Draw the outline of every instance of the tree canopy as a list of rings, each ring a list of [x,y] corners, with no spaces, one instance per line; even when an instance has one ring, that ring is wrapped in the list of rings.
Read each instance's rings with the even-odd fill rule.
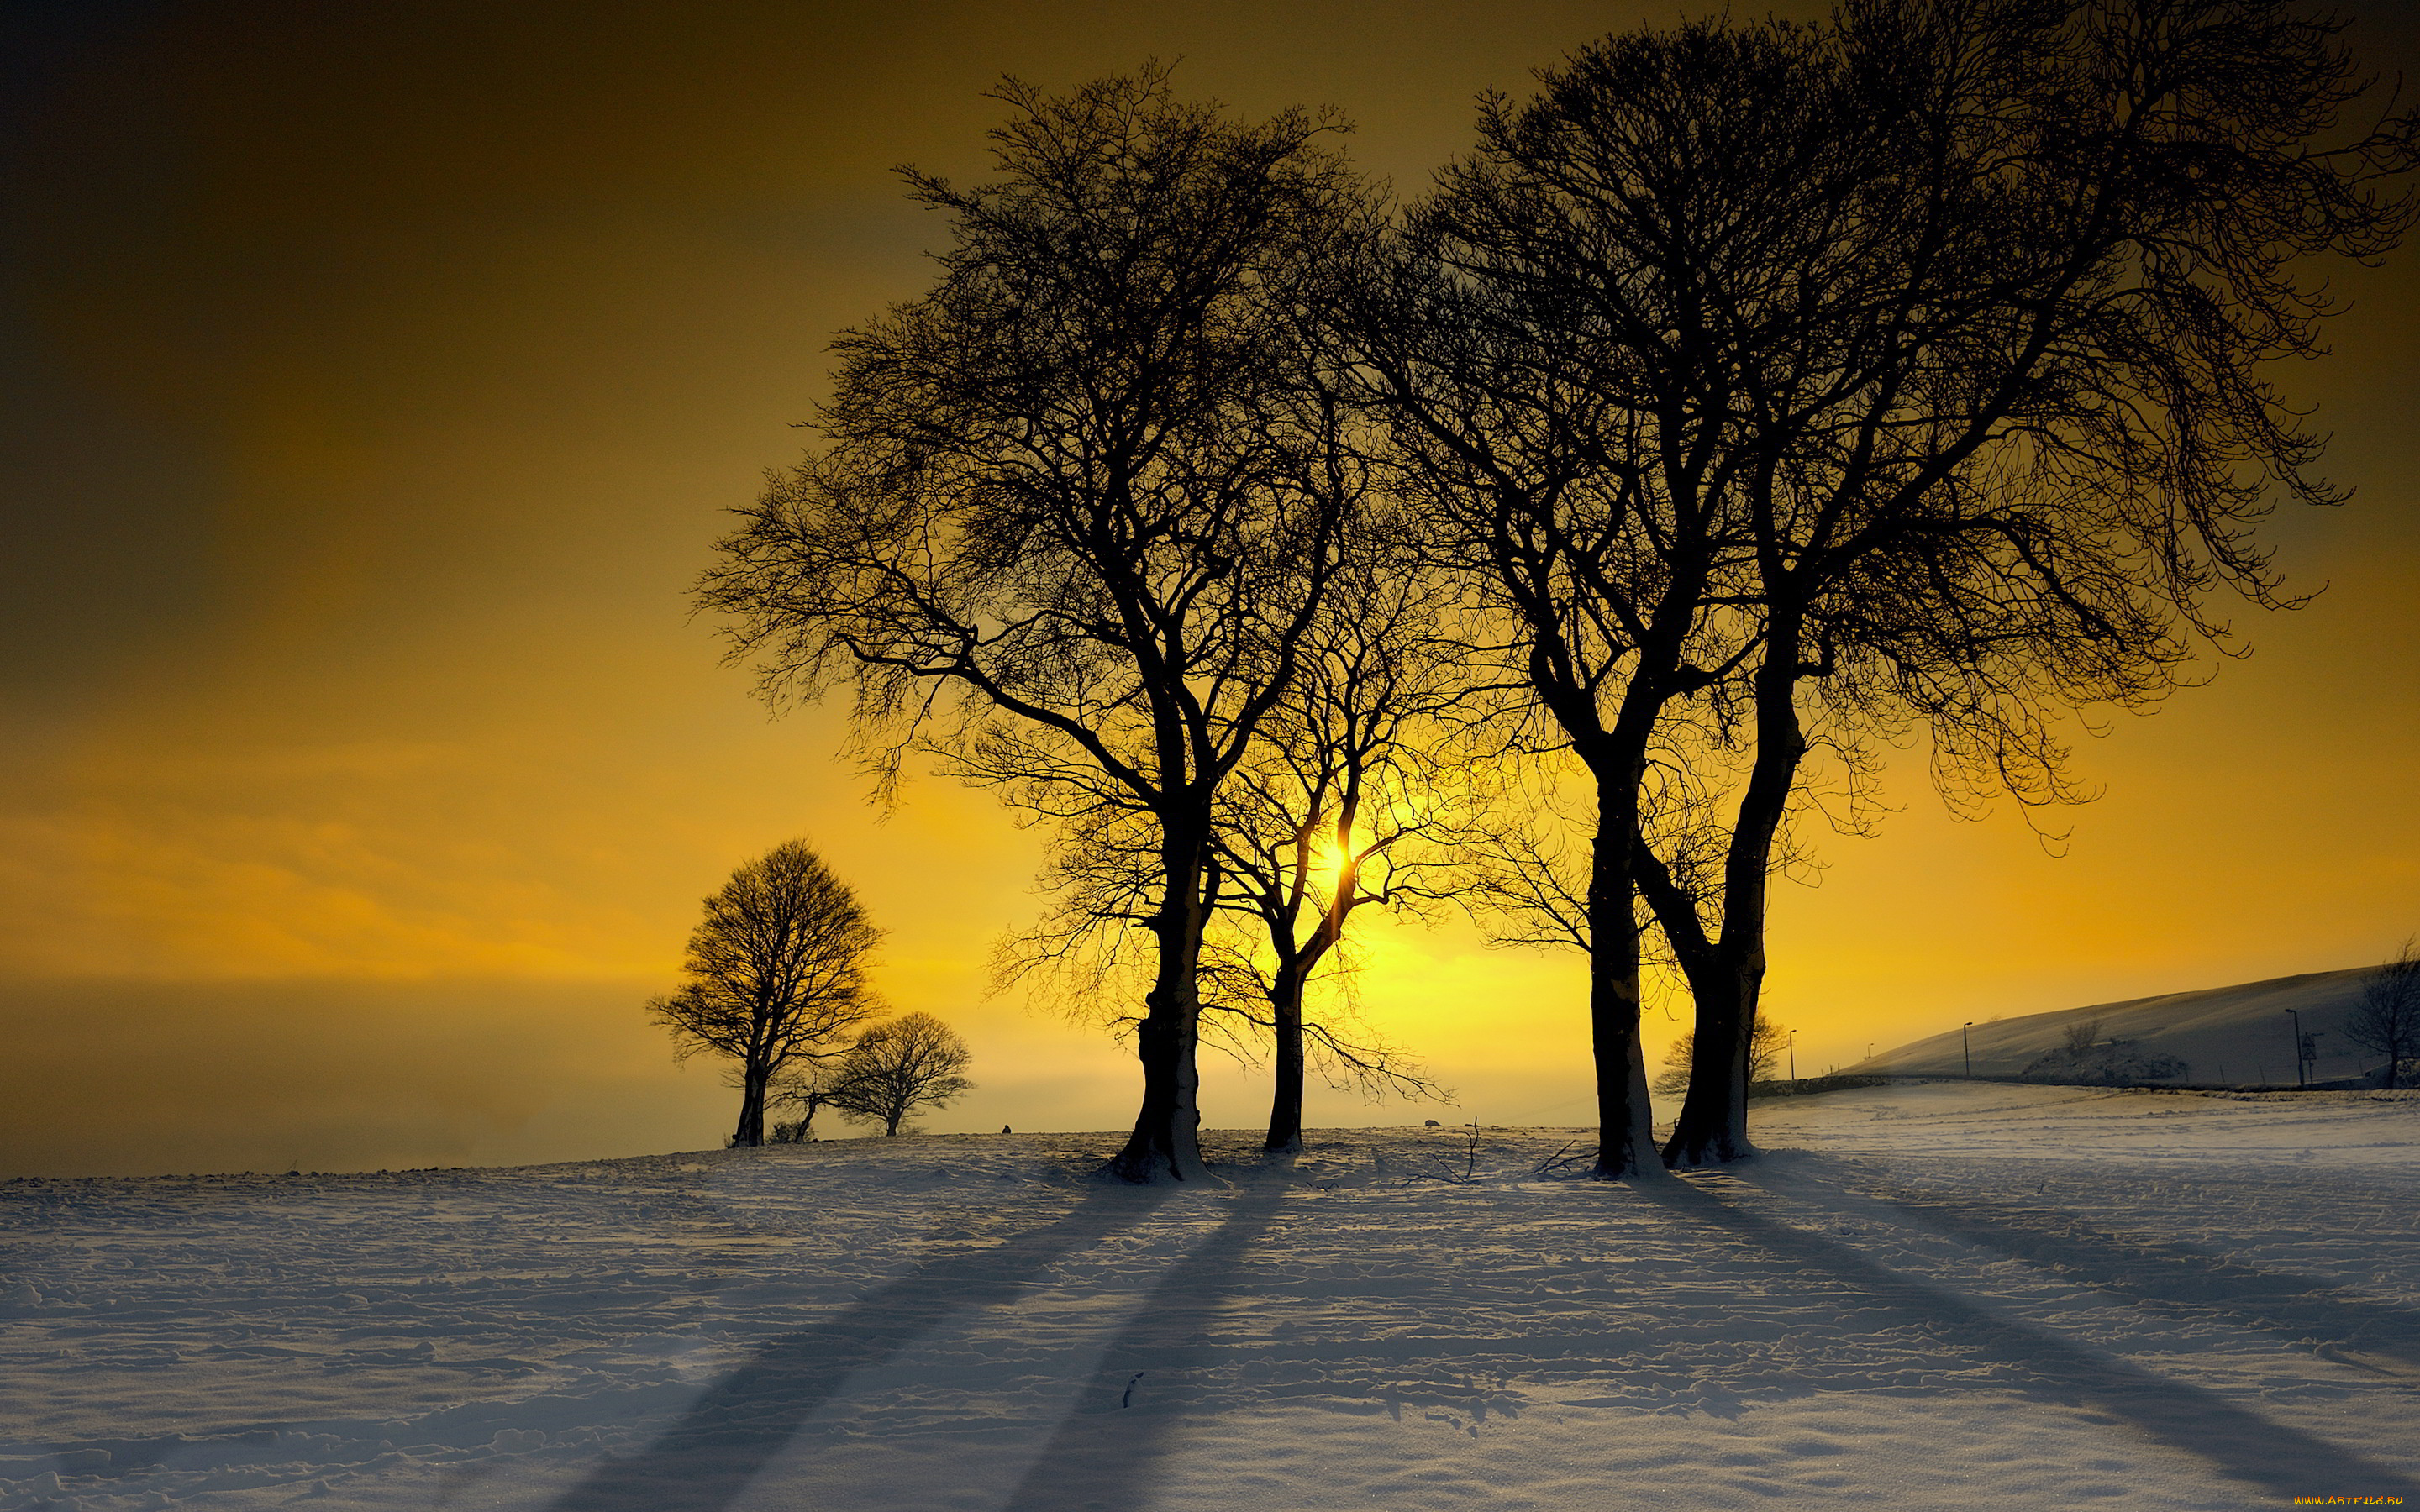
[[[706,1052],[737,1060],[743,1103],[733,1143],[749,1147],[765,1143],[767,1088],[792,1062],[839,1052],[839,1041],[882,1011],[866,976],[867,960],[881,935],[851,890],[805,841],[792,840],[737,867],[726,885],[704,901],[704,918],[687,942],[682,986],[647,1003],[648,1013],[673,1032],[683,1056]]]

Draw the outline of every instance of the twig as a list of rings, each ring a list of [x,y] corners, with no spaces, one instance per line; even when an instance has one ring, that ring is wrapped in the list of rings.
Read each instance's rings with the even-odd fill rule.
[[[1544,1177],[1553,1171],[1575,1163],[1585,1156],[1573,1156],[1569,1152],[1581,1144],[1581,1140],[1572,1140],[1533,1168],[1532,1176]]]
[[[1430,1155],[1444,1167],[1440,1174],[1415,1171],[1407,1174],[1413,1179],[1435,1180],[1450,1184],[1479,1184],[1476,1172],[1481,1145],[1481,1127],[1475,1117],[1466,1127],[1464,1168],[1457,1174],[1446,1157]]]

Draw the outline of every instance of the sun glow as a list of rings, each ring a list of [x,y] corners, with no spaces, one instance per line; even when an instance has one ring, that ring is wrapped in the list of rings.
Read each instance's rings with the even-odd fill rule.
[[[1332,888],[1341,884],[1348,864],[1348,854],[1333,839],[1317,841],[1311,849],[1309,856],[1308,867],[1311,878],[1324,887]]]

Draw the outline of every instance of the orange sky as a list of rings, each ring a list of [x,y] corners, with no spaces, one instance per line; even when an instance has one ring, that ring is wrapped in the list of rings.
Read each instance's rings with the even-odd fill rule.
[[[856,883],[890,932],[880,975],[895,1003],[949,1016],[974,1041],[981,1088],[935,1128],[1115,1126],[1131,1118],[1132,1074],[1097,1032],[982,995],[989,939],[1032,912],[1030,842],[985,796],[925,780],[886,824],[866,809],[826,715],[768,719],[683,601],[728,508],[801,445],[833,331],[922,287],[939,226],[899,196],[892,163],[976,176],[1001,72],[1053,86],[1172,57],[1181,87],[1252,111],[1333,102],[1357,119],[1356,158],[1409,190],[1466,139],[1472,93],[1668,6],[1314,4],[473,5],[255,4],[15,8],[5,192],[20,211],[0,267],[0,379],[8,386],[8,729],[0,855],[1,1167],[60,1172],[562,1158],[716,1143],[731,1101],[702,1065],[677,1071],[636,1004],[662,987],[702,896],[745,856],[803,834]],[[2285,376],[2336,436],[2326,471],[2360,491],[2349,509],[2279,521],[2273,536],[2292,583],[2329,591],[2299,615],[2238,614],[2258,654],[2079,752],[2107,797],[2065,816],[2069,854],[2055,859],[2010,815],[1952,824],[1903,758],[1879,839],[1823,839],[1821,887],[1782,889],[1770,1009],[1799,1028],[1802,1071],[1968,1019],[2365,963],[2419,926],[2420,539],[2412,409],[2420,252],[2382,270],[2346,270],[2333,358]],[[1482,950],[1466,929],[1390,934],[1361,980],[1364,1009],[1494,1122],[1580,1117],[1578,970],[1571,961]],[[1210,1120],[1245,1125],[1264,1111],[1250,1076],[1217,1074]],[[1464,1116],[1331,1098],[1312,1122]],[[2420,56],[2408,30],[2355,33],[2375,68]]]

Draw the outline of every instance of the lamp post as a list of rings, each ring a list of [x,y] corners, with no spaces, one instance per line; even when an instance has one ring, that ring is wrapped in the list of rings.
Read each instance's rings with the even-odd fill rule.
[[[1787,1042],[1791,1078],[1794,1091],[1797,1079],[1795,1071],[1794,1049],[1794,1041],[1797,1029],[1788,1030]]]
[[[2305,1042],[2301,1030],[2298,1011],[2289,1009],[2284,1011],[2293,1021],[2294,1044],[2293,1050],[2298,1088],[2306,1086],[2304,1052]]]
[[[1968,1032],[1972,1026],[1973,1021],[1966,1021],[1962,1026],[1962,1049],[1964,1064],[1964,1075],[1967,1080],[1972,1080],[1971,1047]]]

